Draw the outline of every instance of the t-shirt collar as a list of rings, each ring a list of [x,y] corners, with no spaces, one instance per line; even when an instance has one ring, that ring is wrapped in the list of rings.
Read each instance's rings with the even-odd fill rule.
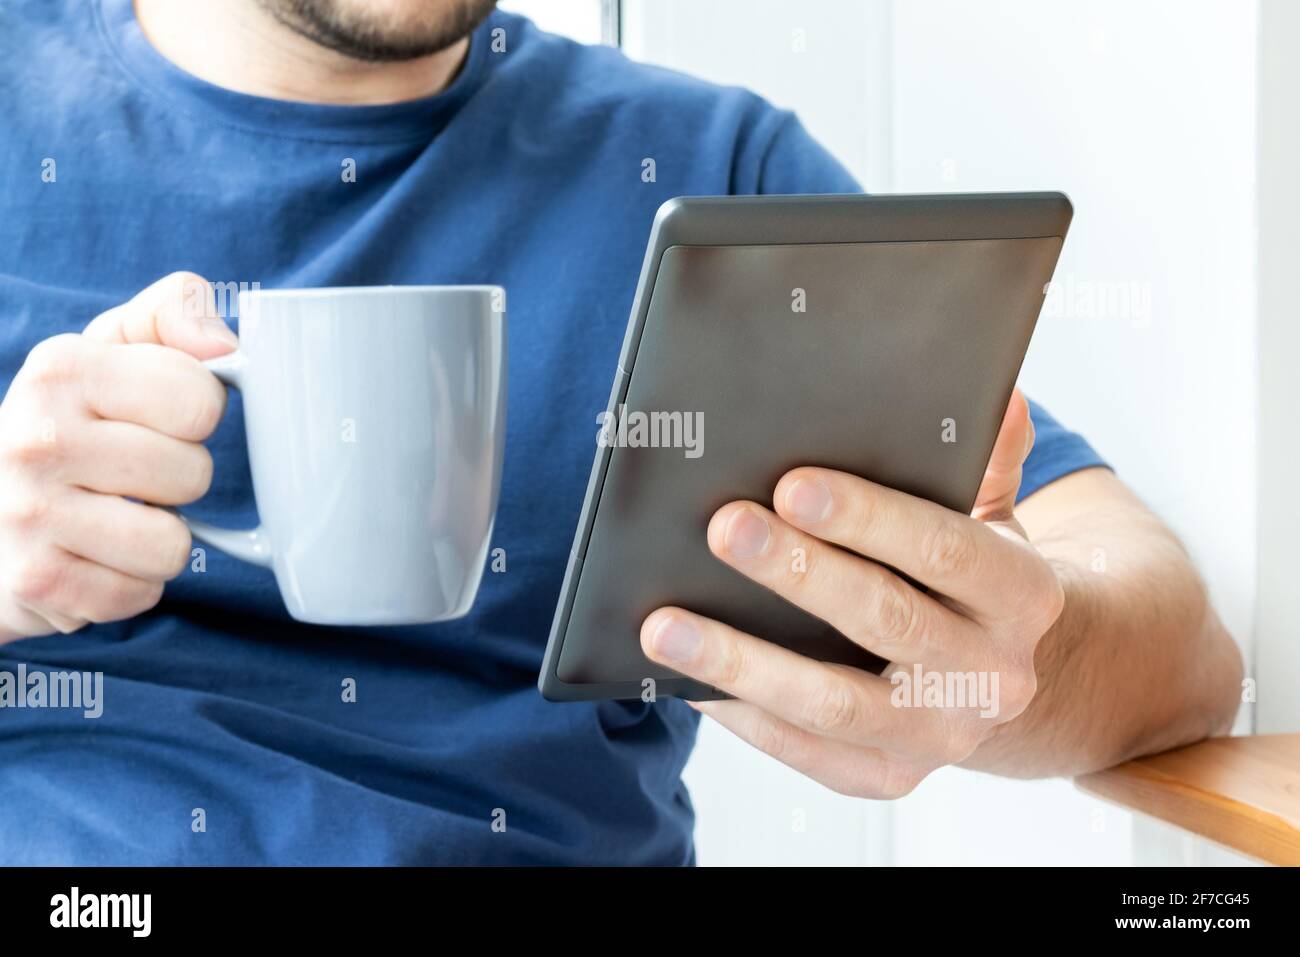
[[[387,105],[349,105],[315,104],[281,100],[235,92],[213,84],[185,72],[157,51],[143,32],[135,16],[133,0],[100,0],[98,14],[101,30],[115,58],[130,77],[151,94],[205,121],[217,120],[229,126],[280,137],[358,143],[397,142],[427,138],[437,133],[484,82],[489,34],[497,14],[495,10],[471,35],[469,50],[457,76],[447,88],[436,95]]]

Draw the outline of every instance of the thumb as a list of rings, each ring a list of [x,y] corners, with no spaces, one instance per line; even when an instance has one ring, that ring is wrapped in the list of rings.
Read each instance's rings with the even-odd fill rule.
[[[972,513],[973,517],[984,522],[1007,521],[1011,519],[1022,474],[1022,465],[1033,445],[1034,431],[1026,399],[1017,387],[1013,392],[1004,415],[998,436],[983,478]]]
[[[115,307],[96,317],[83,332],[86,337],[110,344],[150,343],[172,347],[199,359],[210,359],[230,352],[238,346],[238,338],[217,312],[213,288],[205,279],[191,272],[175,272],[152,284],[126,303]]]

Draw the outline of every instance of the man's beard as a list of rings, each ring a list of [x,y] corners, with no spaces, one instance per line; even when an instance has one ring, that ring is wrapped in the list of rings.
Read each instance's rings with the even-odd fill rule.
[[[483,21],[496,5],[496,0],[426,0],[415,10],[422,15],[404,18],[404,22],[391,22],[366,9],[364,0],[258,0],[259,4],[278,21],[311,41],[354,59],[375,62],[395,62],[412,60],[442,51],[467,36]]]

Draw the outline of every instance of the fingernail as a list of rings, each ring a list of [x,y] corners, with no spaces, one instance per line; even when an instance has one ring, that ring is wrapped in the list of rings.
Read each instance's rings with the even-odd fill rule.
[[[688,663],[697,657],[701,643],[700,635],[690,623],[678,617],[670,617],[658,626],[652,637],[652,643],[655,650],[660,657],[679,663]]]
[[[200,328],[207,337],[231,346],[238,346],[238,339],[234,332],[227,326],[223,319],[217,316],[203,316],[200,321]]]
[[[754,558],[763,552],[770,537],[770,531],[765,519],[751,508],[740,508],[729,521],[724,536],[724,543],[729,553],[735,557],[745,559]]]
[[[786,497],[786,505],[793,517],[804,524],[812,524],[822,521],[830,511],[831,503],[831,494],[825,483],[815,478],[799,478],[790,488]]]

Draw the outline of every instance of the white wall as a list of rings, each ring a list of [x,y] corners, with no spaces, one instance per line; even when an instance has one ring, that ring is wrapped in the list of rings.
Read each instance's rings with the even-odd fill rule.
[[[1300,672],[1300,590],[1296,585],[1296,544],[1300,539],[1300,503],[1295,495],[1300,468],[1300,448],[1294,439],[1296,411],[1300,406],[1300,378],[1295,369],[1300,356],[1300,313],[1296,292],[1296,265],[1300,260],[1300,178],[1296,176],[1300,142],[1300,6],[1295,0],[1260,0],[1259,189],[1266,202],[1259,203],[1260,405],[1258,476],[1260,524],[1258,617],[1256,623],[1256,672],[1259,681],[1258,732],[1300,731],[1300,695],[1295,694]]]
[[[1256,4],[1239,0],[981,0],[802,0],[624,0],[624,47],[631,55],[723,82],[743,84],[800,113],[807,127],[875,192],[1063,188],[1075,201],[1076,217],[1058,273],[1062,297],[1042,320],[1022,382],[1029,392],[1093,441],[1130,484],[1185,538],[1230,629],[1241,639],[1251,634],[1256,560],[1255,110]],[[1129,863],[1135,842],[1132,816],[1076,792],[1068,782],[1017,783],[950,769],[935,775],[910,797],[892,806],[842,800],[783,770],[707,722],[687,777],[699,809],[698,838],[702,863]],[[1134,292],[1127,308],[1091,309],[1086,297]]]
[[[1094,0],[1087,2],[909,0],[894,4],[894,183],[896,190],[1059,188],[1071,194],[1077,213],[1056,278],[1080,297],[1042,317],[1022,380],[1025,388],[1093,441],[1129,484],[1180,533],[1209,583],[1215,603],[1239,640],[1251,634],[1255,576],[1255,22],[1253,5],[1235,0]],[[1127,814],[1106,810],[1096,834],[1098,804],[1061,781],[1028,793],[1013,783],[978,778],[957,783],[960,772],[947,772],[901,806],[897,819],[899,849],[911,847],[922,860],[1113,860],[1127,849],[1106,821],[1122,832]],[[1126,288],[1149,292],[1151,305],[1096,316],[1084,296]]]
[[[502,9],[527,16],[538,26],[547,31],[567,36],[582,43],[595,44],[602,42],[602,0],[503,0],[499,5]]]

